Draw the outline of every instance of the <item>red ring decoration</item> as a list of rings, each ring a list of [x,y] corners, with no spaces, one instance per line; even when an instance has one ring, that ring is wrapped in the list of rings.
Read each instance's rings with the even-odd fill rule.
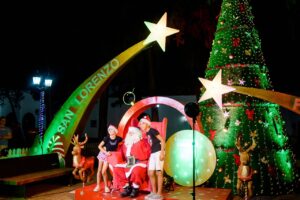
[[[127,110],[127,111],[123,116],[120,122],[118,127],[119,135],[120,136],[124,138],[124,133],[126,133],[130,124],[131,120],[138,117],[139,115],[148,109],[159,104],[161,105],[165,105],[173,108],[177,110],[183,115],[185,116],[188,122],[191,127],[193,126],[193,119],[187,116],[184,111],[184,105],[180,102],[170,98],[166,97],[163,97],[155,96],[153,97],[149,97],[144,99],[137,102],[131,107]],[[199,133],[203,133],[199,115],[197,118],[194,126],[195,130],[201,132]]]

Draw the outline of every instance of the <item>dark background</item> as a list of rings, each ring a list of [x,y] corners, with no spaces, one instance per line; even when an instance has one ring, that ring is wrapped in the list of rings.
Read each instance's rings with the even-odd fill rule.
[[[142,52],[133,59],[127,65],[110,84],[108,95],[122,97],[125,92],[135,88],[136,96],[169,95],[199,95],[200,82],[197,77],[203,77],[208,58],[220,8],[221,0],[191,1],[186,0],[142,1],[131,1],[111,0],[94,3],[84,2],[56,3],[52,1],[43,1],[31,2],[27,1],[7,3],[1,6],[1,71],[0,88],[7,88],[32,89],[31,78],[37,71],[45,75],[50,74],[54,80],[51,90],[52,109],[55,110],[59,108],[77,86],[98,69],[111,59],[126,49],[147,37],[149,32],[143,21],[155,23],[160,19],[164,12],[168,12],[167,26],[181,30],[179,34],[167,37],[166,52],[162,51],[157,43]],[[296,18],[296,0],[279,0],[271,1],[253,0],[249,2],[253,8],[254,22],[259,33],[266,62],[274,88],[277,91],[300,96],[300,87],[298,63],[299,51],[297,30],[299,22]]]

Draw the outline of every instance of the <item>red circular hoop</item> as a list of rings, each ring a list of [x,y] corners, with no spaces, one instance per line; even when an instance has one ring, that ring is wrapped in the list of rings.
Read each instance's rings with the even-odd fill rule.
[[[118,127],[119,135],[122,137],[126,136],[123,134],[126,133],[132,119],[136,118],[147,109],[159,104],[168,106],[173,108],[177,110],[183,115],[185,116],[188,122],[191,127],[193,126],[193,122],[191,118],[186,115],[184,111],[184,105],[180,102],[173,99],[166,97],[162,97],[156,96],[154,97],[149,97],[144,99],[137,102],[131,107],[129,108],[122,118],[120,122]],[[199,131],[199,132],[203,133],[203,131],[199,115],[195,123],[195,130]]]

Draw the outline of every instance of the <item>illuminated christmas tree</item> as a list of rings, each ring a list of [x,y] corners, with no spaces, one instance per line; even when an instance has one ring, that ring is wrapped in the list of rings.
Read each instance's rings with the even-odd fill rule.
[[[214,187],[232,189],[234,194],[251,196],[251,190],[254,196],[261,195],[276,195],[293,193],[296,187],[298,179],[295,163],[295,157],[288,142],[288,138],[286,134],[285,123],[281,115],[278,105],[249,96],[231,92],[222,95],[222,106],[218,105],[212,98],[199,103],[200,107],[201,117],[205,135],[213,142],[217,155],[217,164],[214,172],[207,184]],[[246,0],[223,0],[210,56],[207,68],[205,74],[205,78],[210,80],[214,79],[217,74],[221,75],[223,85],[248,87],[272,90],[272,86],[262,52],[260,39],[253,22],[254,18],[251,11],[251,7]],[[247,160],[247,155],[251,156],[249,162],[242,167],[241,160]],[[240,190],[236,189],[239,179],[242,183],[246,183]],[[202,95],[206,92],[204,86],[201,90]],[[240,164],[244,171],[238,171]],[[245,194],[245,187],[249,192]],[[241,176],[245,178],[241,181]]]

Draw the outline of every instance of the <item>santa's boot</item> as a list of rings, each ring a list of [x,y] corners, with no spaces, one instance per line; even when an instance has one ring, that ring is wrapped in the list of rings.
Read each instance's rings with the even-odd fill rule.
[[[129,186],[125,186],[127,187],[123,188],[123,192],[121,192],[121,197],[125,197],[130,195],[132,191],[132,188]]]
[[[139,188],[134,188],[133,186],[130,196],[132,198],[137,197],[139,193]]]

